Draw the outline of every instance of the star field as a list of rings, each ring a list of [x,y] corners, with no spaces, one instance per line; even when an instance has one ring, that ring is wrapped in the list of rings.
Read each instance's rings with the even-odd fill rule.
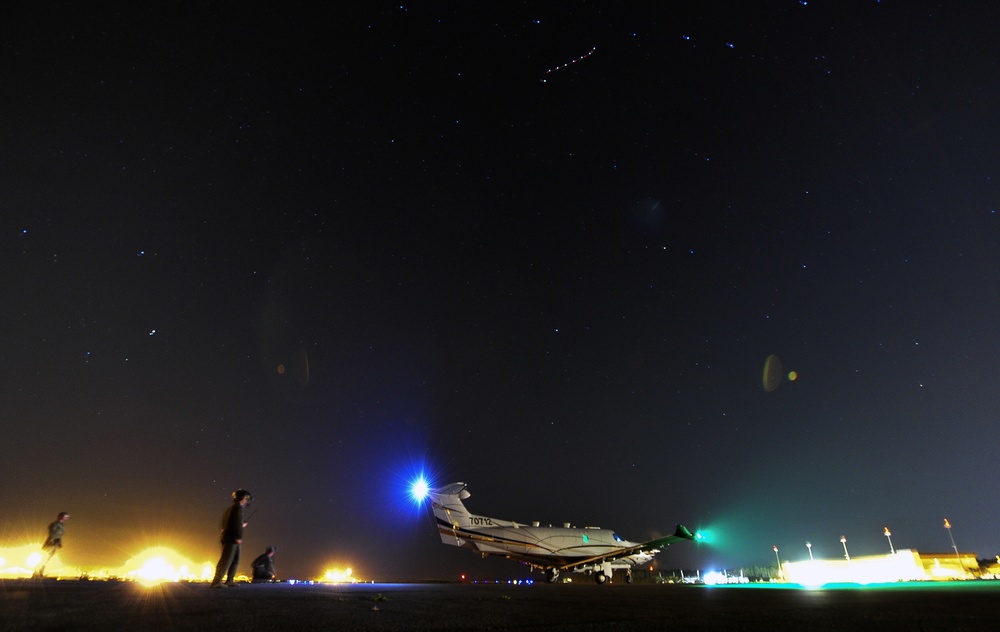
[[[636,541],[671,531],[677,522],[725,535],[712,546],[673,547],[657,559],[663,569],[774,563],[772,547],[834,557],[845,533],[856,555],[883,551],[887,524],[898,548],[950,551],[945,516],[961,549],[989,558],[999,552],[991,455],[996,436],[1000,237],[993,4],[859,1],[849,2],[696,3],[682,7],[574,2],[507,5],[347,3],[331,14],[300,7],[9,7],[2,36],[0,162],[0,368],[2,542],[34,537],[58,510],[73,513],[62,557],[81,566],[127,557],[134,541],[163,542],[214,559],[218,517],[238,486],[252,490],[257,510],[244,555],[277,544],[279,574],[308,575],[339,559],[372,578],[452,578],[463,572],[493,576],[522,570],[441,547],[429,512],[412,511],[403,497],[406,479],[421,469],[437,483],[468,482],[471,510],[514,520],[602,525]],[[783,364],[781,384],[765,390],[762,373],[771,354]]]

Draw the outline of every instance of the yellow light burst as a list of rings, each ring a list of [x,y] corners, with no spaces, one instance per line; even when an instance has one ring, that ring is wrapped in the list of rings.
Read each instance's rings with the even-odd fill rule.
[[[357,579],[353,577],[353,570],[349,567],[345,569],[330,569],[325,572],[322,581],[330,583],[357,583]]]
[[[0,548],[0,577],[9,579],[30,577],[41,565],[48,555],[41,551],[41,542],[12,547]],[[53,577],[79,577],[79,570],[64,566],[58,554],[46,562],[46,576]]]
[[[61,579],[78,579],[85,576],[94,579],[122,579],[135,581],[149,586],[163,582],[192,581],[206,581],[211,579],[214,573],[214,564],[207,562],[196,564],[189,558],[168,547],[156,546],[147,548],[118,567],[109,566],[83,569],[67,565],[60,559],[61,555],[58,551],[51,559],[41,549],[41,542],[11,547],[0,547],[0,578],[10,579],[31,577],[44,563],[46,577]]]
[[[191,581],[202,580],[206,578],[207,568],[211,568],[210,564],[197,565],[188,558],[167,547],[159,546],[146,549],[127,561],[123,567],[118,571],[118,575],[127,579],[135,580],[144,585],[154,585],[165,582]],[[200,569],[201,575],[197,575],[190,569]]]

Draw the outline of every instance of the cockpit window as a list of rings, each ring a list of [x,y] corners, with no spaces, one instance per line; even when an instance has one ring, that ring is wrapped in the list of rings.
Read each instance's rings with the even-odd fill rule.
[[[623,538],[620,537],[617,533],[613,533],[613,539],[617,542],[624,542]]]

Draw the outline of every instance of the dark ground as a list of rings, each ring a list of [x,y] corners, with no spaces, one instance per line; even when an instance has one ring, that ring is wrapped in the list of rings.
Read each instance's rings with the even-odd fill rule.
[[[242,585],[234,589],[211,590],[204,584],[166,584],[148,589],[133,583],[13,580],[0,582],[0,630],[304,630],[336,629],[359,630],[629,630],[642,628],[760,630],[974,630],[997,629],[1000,606],[1000,582],[904,585],[875,589],[850,588],[819,590],[787,589],[768,587],[714,587],[683,585],[537,585],[526,586],[450,584],[305,585]]]

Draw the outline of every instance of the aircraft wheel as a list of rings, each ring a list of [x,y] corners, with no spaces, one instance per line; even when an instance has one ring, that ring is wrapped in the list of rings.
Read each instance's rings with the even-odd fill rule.
[[[595,575],[596,583],[599,585],[603,585],[609,580],[603,571],[598,571]]]
[[[627,584],[631,584],[633,581],[633,576],[631,572],[632,571],[628,571],[625,576],[625,580]]]
[[[549,569],[546,573],[546,578],[549,583],[554,583],[558,580],[559,574],[556,569]]]

